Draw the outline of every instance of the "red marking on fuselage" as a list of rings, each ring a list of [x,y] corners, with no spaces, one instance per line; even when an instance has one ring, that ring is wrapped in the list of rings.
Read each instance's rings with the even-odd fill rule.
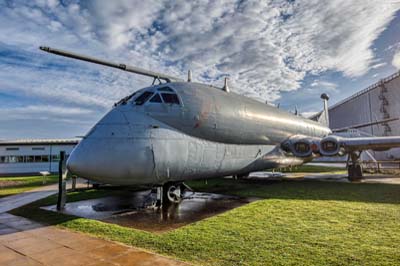
[[[203,111],[200,113],[198,121],[195,123],[194,128],[199,128],[204,121],[209,117],[210,111],[212,108],[212,104],[210,103],[203,105],[205,110],[201,110]]]

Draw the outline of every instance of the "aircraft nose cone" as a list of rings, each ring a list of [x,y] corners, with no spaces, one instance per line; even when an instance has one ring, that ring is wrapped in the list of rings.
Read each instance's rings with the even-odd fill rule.
[[[129,125],[121,112],[117,110],[113,110],[107,114],[75,148],[70,155],[67,161],[67,168],[72,174],[101,183],[128,185],[152,183],[154,178],[153,171],[153,155],[151,149],[150,139],[144,135],[142,136],[133,136]]]
[[[68,158],[67,163],[66,161],[66,166],[69,172],[76,175],[80,175],[80,174],[84,168],[84,166],[82,158],[80,159],[79,160],[79,156],[75,155],[78,153],[74,151],[77,149],[75,148]]]
[[[66,166],[69,172],[74,175],[90,179],[90,176],[98,174],[93,170],[93,165],[95,165],[97,160],[102,158],[93,158],[93,155],[88,148],[89,143],[83,139],[78,144],[71,153],[66,163]]]

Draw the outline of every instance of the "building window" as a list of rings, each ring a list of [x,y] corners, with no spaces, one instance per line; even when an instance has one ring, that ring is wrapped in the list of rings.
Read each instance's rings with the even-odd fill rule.
[[[46,155],[38,155],[18,156],[12,155],[10,156],[0,156],[0,163],[34,163],[49,162],[50,156]]]
[[[11,163],[17,163],[17,157],[19,156],[8,156],[8,162]]]
[[[17,147],[9,147],[5,149],[8,151],[17,151],[20,149]]]
[[[49,156],[47,155],[43,155],[42,158],[42,162],[49,162]]]
[[[51,161],[54,162],[59,162],[60,158],[59,155],[52,155],[51,157]]]
[[[32,150],[45,150],[45,148],[43,147],[33,147]]]

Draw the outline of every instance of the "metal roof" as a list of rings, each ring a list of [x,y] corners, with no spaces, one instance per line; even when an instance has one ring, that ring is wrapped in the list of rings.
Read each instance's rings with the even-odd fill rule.
[[[351,96],[344,99],[329,107],[329,110],[334,109],[342,105],[351,100],[369,92],[374,89],[381,86],[381,85],[386,83],[400,76],[400,71],[399,71],[379,81],[360,91],[356,93]]]
[[[27,139],[7,140],[0,140],[0,146],[21,145],[75,145],[78,143],[80,139],[76,138],[73,138],[69,139]]]
[[[384,84],[400,76],[400,71],[397,72],[379,81],[360,91],[336,103],[327,109],[332,110],[350,101],[379,87],[383,84]],[[322,111],[318,112],[308,118],[313,120],[320,116],[320,115]]]

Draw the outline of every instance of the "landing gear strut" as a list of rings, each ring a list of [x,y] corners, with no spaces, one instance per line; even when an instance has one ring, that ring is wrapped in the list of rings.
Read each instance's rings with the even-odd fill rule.
[[[362,166],[360,162],[360,159],[361,151],[357,152],[353,152],[349,153],[346,166],[347,166],[348,172],[348,180],[351,181],[357,181],[363,178],[363,175]]]
[[[251,173],[245,173],[243,174],[233,175],[233,178],[236,180],[244,179],[250,176],[248,175]]]
[[[177,204],[181,202],[182,200],[183,190],[187,187],[182,183],[178,183],[168,182],[161,186],[156,186],[157,192],[157,197],[155,206],[158,207],[167,206],[171,204]]]

